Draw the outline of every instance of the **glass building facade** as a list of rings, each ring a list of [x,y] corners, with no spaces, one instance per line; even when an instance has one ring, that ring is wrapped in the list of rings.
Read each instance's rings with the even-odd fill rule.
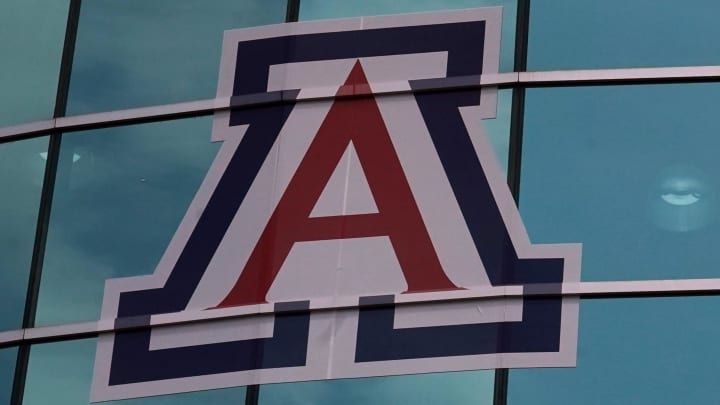
[[[645,404],[713,402],[720,392],[716,379],[720,366],[720,327],[713,317],[719,312],[720,218],[720,166],[715,97],[720,95],[720,54],[713,39],[720,33],[716,1],[624,0],[355,0],[4,0],[0,6],[0,319],[0,405],[73,404],[88,404],[104,284],[107,279],[152,273],[218,151],[218,144],[210,142],[223,30],[297,21],[494,6],[503,6],[497,118],[483,121],[533,243],[583,243],[582,280],[567,292],[581,297],[577,363],[575,368],[494,370],[279,384],[222,389],[121,401],[127,404],[481,404]]]

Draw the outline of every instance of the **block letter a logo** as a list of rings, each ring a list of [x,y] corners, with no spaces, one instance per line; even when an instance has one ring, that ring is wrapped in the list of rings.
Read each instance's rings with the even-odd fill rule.
[[[498,73],[501,8],[485,9],[300,23],[226,31],[216,101],[230,103],[214,112],[212,138],[223,145],[153,275],[109,280],[106,284],[102,318],[115,328],[99,335],[92,400],[111,400],[253,384],[498,368],[571,366],[575,364],[578,299],[561,294],[565,283],[579,281],[580,246],[531,244],[481,121],[495,117],[497,90],[480,83]]]
[[[450,290],[458,288],[444,273],[377,105],[373,96],[335,101],[332,106],[277,206],[234,287],[218,307],[225,307],[266,302],[265,296],[295,242],[382,236],[388,236],[408,285],[407,292]],[[311,217],[311,212],[345,152],[350,147],[354,148],[377,207],[378,213],[316,217]],[[341,89],[369,87],[360,62],[357,61]]]

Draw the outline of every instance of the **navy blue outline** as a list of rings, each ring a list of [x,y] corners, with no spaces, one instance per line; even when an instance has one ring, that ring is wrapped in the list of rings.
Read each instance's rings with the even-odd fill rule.
[[[299,35],[239,42],[232,102],[266,92],[269,65],[286,63],[442,51],[448,51],[447,77],[481,75],[485,32],[485,21]],[[480,104],[480,89],[416,95],[417,99],[433,141],[492,284],[562,283],[563,259],[519,259],[513,245],[457,107]],[[120,294],[118,317],[137,317],[184,310],[294,105],[286,103],[231,110],[230,126],[250,124],[219,183],[163,288],[124,292]],[[359,311],[356,361],[370,361],[489,353],[558,351],[559,345],[561,298],[524,298],[523,322],[515,322],[402,329],[393,330],[394,305],[362,307]],[[300,341],[307,347],[309,314],[291,312],[276,315],[276,334],[271,338],[149,351],[149,330],[116,333],[111,368],[110,385],[264,368],[303,365],[306,357],[297,351]]]
[[[459,107],[480,104],[480,91],[473,90],[416,94],[416,98],[423,117],[486,271],[492,285],[558,284],[563,280],[564,258],[519,259],[485,174],[461,116]],[[510,322],[399,329],[393,329],[394,308],[360,308],[355,360],[359,362],[499,353],[540,352],[558,352],[560,343],[561,297],[524,297],[522,322]]]
[[[543,352],[555,352],[559,351],[561,300],[556,298],[530,298],[526,297],[523,303],[523,322],[504,322],[394,329],[395,305],[387,305],[359,309],[359,318],[355,362],[365,362],[453,356],[461,356],[500,353]],[[558,316],[548,316],[548,314],[558,314]]]
[[[303,366],[306,362],[310,314],[308,301],[292,303],[293,312],[275,313],[272,337],[149,351],[151,329],[117,332],[112,358],[109,385],[116,385],[250,370],[258,369]],[[290,302],[276,305],[287,307]]]

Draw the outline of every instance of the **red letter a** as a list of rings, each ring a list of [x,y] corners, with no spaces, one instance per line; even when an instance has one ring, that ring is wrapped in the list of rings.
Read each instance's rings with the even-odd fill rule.
[[[407,292],[414,292],[458,289],[443,271],[399,160],[374,98],[336,99],[302,161],[287,187],[235,285],[218,307],[238,306],[265,302],[266,295],[295,242],[382,236],[388,236],[408,285]],[[311,212],[350,142],[355,148],[379,213],[320,217],[310,217]],[[369,86],[358,60],[349,75],[343,88]]]

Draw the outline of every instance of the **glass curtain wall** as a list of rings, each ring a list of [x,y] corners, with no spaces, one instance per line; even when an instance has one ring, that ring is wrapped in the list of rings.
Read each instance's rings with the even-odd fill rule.
[[[693,0],[682,4],[669,0],[606,1],[576,0],[440,0],[339,2],[327,0],[153,0],[116,2],[109,0],[6,0],[0,7],[0,182],[0,290],[0,404],[88,404],[97,335],[59,336],[51,342],[26,343],[12,337],[21,329],[98,321],[106,279],[152,273],[220,146],[211,142],[212,111],[193,111],[169,117],[143,117],[118,124],[109,120],[116,111],[214,98],[223,30],[284,22],[503,5],[500,72],[720,65],[713,40],[720,29],[714,17],[719,6],[711,0]],[[496,119],[483,121],[499,161],[508,172],[532,243],[583,242],[582,281],[600,283],[658,280],[717,279],[720,215],[715,102],[719,84],[678,78],[658,84],[640,80],[632,85],[600,81],[581,87],[561,79],[538,86],[519,82],[507,84],[499,91]],[[623,296],[581,300],[577,368],[500,371],[482,371],[282,384],[215,390],[119,402],[125,404],[299,404],[372,403],[524,404],[712,402],[717,396],[715,340],[720,334],[712,319],[720,307],[716,294],[700,297],[638,291]],[[6,128],[51,120],[59,110],[71,115],[110,113],[84,127],[66,131],[26,132],[20,127],[3,138]]]

